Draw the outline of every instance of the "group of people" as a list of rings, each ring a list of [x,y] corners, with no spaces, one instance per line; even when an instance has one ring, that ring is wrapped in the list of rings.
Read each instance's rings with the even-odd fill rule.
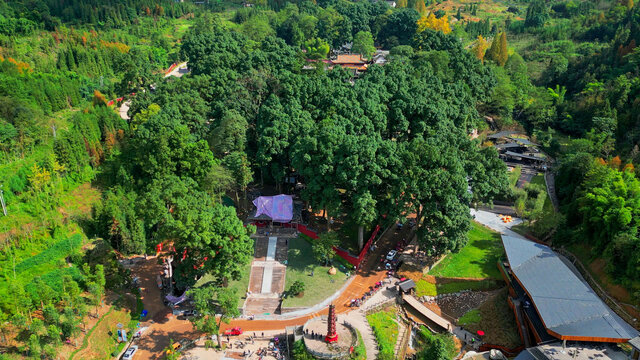
[[[312,330],[310,334],[308,329],[305,329],[305,335],[310,338],[316,340],[322,340],[324,337],[325,336],[319,333],[316,333]]]
[[[352,299],[349,305],[349,307],[358,307],[369,297],[373,295],[381,288],[382,288],[383,283],[381,281],[377,281],[374,286],[369,286],[370,291],[365,292],[361,298]]]

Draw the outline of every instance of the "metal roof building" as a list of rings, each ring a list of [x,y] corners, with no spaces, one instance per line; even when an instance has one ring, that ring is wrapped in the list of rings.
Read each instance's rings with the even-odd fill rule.
[[[502,239],[509,264],[511,274],[526,293],[549,335],[561,340],[588,341],[617,343],[626,342],[637,336],[638,332],[610,309],[589,286],[569,261],[557,254],[548,247],[522,238],[503,235]]]

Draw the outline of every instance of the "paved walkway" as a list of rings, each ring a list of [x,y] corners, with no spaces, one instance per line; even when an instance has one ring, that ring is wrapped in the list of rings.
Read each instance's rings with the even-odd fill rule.
[[[360,333],[362,337],[366,350],[366,355],[367,359],[376,359],[378,354],[378,348],[373,331],[367,320],[365,314],[361,309],[357,311],[352,311],[344,315],[338,317],[339,321],[345,320],[357,329]]]
[[[187,67],[187,62],[183,62],[183,63],[178,64],[172,71],[166,74],[165,74],[164,78],[168,78],[168,77],[172,76],[180,78],[181,77],[185,74],[189,72],[188,68]]]
[[[523,236],[515,232],[510,229],[511,227],[522,223],[522,219],[516,217],[512,217],[512,222],[508,223],[504,223],[497,214],[482,210],[477,210],[471,209],[470,211],[472,215],[477,222],[490,228],[502,234],[513,236],[519,238],[525,239]]]

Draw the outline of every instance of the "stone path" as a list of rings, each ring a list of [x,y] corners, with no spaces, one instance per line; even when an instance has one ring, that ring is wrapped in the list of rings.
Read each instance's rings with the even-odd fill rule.
[[[275,259],[276,249],[277,237],[269,237],[267,252],[266,261],[274,261]]]
[[[274,236],[270,237],[260,237],[255,240],[254,260],[252,264],[249,285],[249,293],[244,305],[244,309],[245,315],[263,315],[267,314],[271,315],[277,313],[280,303],[280,295],[284,290],[286,266],[280,262],[286,260],[286,254],[288,247],[288,243],[286,239],[280,239]]]
[[[359,331],[363,339],[364,344],[366,349],[366,355],[367,359],[376,359],[378,354],[378,348],[373,331],[368,322],[362,310],[358,310],[356,311],[352,311],[347,314],[342,314],[338,316],[338,321],[342,321],[346,320]]]

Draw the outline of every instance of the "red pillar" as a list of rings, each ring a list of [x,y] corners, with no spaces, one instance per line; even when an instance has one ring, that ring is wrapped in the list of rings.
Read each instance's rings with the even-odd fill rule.
[[[328,342],[326,343],[337,342],[338,338],[338,335],[336,331],[336,322],[335,305],[331,304],[329,307],[328,322],[328,331],[324,341]]]

